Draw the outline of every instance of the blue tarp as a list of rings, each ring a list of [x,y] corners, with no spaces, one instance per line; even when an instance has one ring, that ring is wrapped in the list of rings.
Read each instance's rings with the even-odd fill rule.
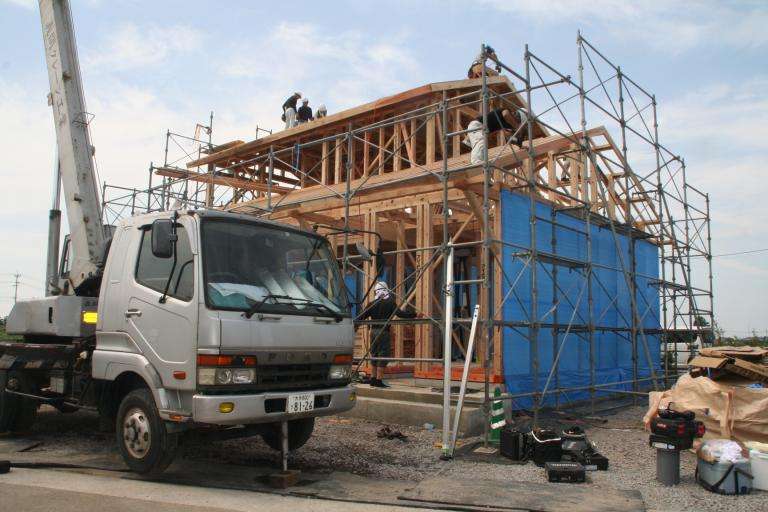
[[[570,388],[590,385],[590,346],[587,332],[575,329],[566,336],[562,330],[557,335],[548,324],[586,326],[590,319],[585,269],[578,264],[587,260],[588,252],[585,221],[564,212],[553,213],[550,205],[536,202],[536,243],[538,252],[572,260],[571,267],[540,262],[536,264],[538,318],[542,325],[538,334],[538,373],[534,369],[534,356],[527,327],[504,327],[502,344],[505,382],[510,393],[524,393],[543,390],[557,353],[561,349],[558,371],[554,372],[546,389]],[[630,328],[632,318],[630,294],[622,268],[630,268],[630,254],[627,236],[593,224],[590,228],[593,269],[592,288],[594,326]],[[530,199],[503,189],[501,193],[503,241],[516,246],[504,245],[502,252],[504,274],[501,293],[504,298],[503,319],[507,322],[529,322],[531,309],[531,263],[526,266],[524,252],[531,247]],[[625,381],[632,378],[633,361],[630,333],[596,329],[593,336],[595,384]],[[644,240],[635,239],[637,309],[644,329],[659,329],[659,289],[651,283],[658,278],[658,251],[656,246]],[[658,335],[638,334],[638,376],[649,377],[651,367],[660,372],[660,340]],[[588,398],[589,392],[585,390],[559,394],[560,403]],[[514,400],[514,408],[529,408],[534,404],[530,398]],[[551,393],[543,403],[554,404],[556,397]],[[632,389],[630,384],[612,386],[613,389]]]

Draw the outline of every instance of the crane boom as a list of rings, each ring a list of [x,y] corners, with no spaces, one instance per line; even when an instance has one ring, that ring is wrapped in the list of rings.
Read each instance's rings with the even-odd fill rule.
[[[52,107],[57,140],[60,175],[70,232],[70,247],[68,256],[70,264],[69,277],[72,287],[76,291],[99,276],[105,240],[93,155],[88,129],[88,114],[86,110],[70,7],[68,0],[40,0],[39,4],[50,87],[49,103]]]

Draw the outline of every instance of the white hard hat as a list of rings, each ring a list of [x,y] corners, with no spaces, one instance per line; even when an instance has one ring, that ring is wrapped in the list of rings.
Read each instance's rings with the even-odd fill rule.
[[[317,108],[318,111],[325,111],[327,110],[325,105],[324,104],[320,104]]]
[[[302,103],[306,104],[309,101],[308,98],[303,98]]]

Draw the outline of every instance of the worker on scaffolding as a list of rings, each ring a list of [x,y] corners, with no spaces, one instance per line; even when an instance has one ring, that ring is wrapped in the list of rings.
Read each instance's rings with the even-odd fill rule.
[[[487,49],[487,57],[481,53],[474,59],[470,66],[467,74],[469,79],[479,78],[482,77],[484,71],[486,76],[498,76],[501,71],[501,67],[498,63],[495,65],[495,69],[485,66],[485,62],[488,57],[498,60],[494,50],[488,46]]]
[[[285,123],[285,129],[289,129],[297,125],[297,102],[302,96],[300,92],[294,92],[284,103],[282,107],[283,110],[282,119]]]
[[[308,106],[309,100],[306,98],[302,98],[302,106],[298,110],[298,123],[301,124],[314,120],[312,109]]]
[[[488,112],[487,120],[488,134],[490,135],[500,130],[504,131],[507,142],[521,147],[520,136],[524,126],[527,122],[527,115],[523,109],[519,108],[513,111],[508,108],[500,108]],[[472,120],[467,127],[468,134],[463,143],[471,147],[470,164],[477,164],[482,163],[485,146],[485,142],[483,134],[483,117],[480,115]]]
[[[320,104],[317,109],[315,118],[318,119],[322,118],[327,116],[327,109],[325,105],[324,104]]]
[[[395,316],[402,318],[416,318],[416,312],[411,308],[402,309],[398,308],[395,299],[386,282],[378,280],[374,287],[374,300],[356,319],[357,321],[369,319],[383,322],[383,324],[374,326],[371,333],[371,352],[373,370],[370,382],[371,387],[387,388],[391,386],[383,382],[384,370],[389,361],[376,359],[391,356],[390,328],[389,321]]]

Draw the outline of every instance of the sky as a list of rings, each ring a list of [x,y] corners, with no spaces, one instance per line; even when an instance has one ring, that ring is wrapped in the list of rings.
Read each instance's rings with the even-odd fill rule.
[[[522,71],[524,46],[560,71],[577,76],[577,30],[646,90],[655,94],[658,105],[660,141],[685,159],[688,182],[711,195],[712,251],[715,255],[768,248],[768,176],[762,159],[768,151],[768,2],[752,2],[579,0],[347,1],[307,2],[91,0],[72,0],[72,6],[88,110],[95,116],[91,124],[100,178],[111,185],[146,188],[148,163],[162,161],[165,130],[191,134],[214,111],[214,142],[253,139],[257,128],[279,129],[280,104],[291,91],[300,90],[315,105],[323,102],[331,113],[426,83],[464,78],[468,65],[483,42],[492,46],[503,61]],[[0,0],[0,179],[0,240],[6,241],[0,259],[0,315],[6,314],[12,305],[14,274],[20,273],[19,298],[42,294],[55,145],[52,118],[46,99],[48,83],[36,0]],[[713,258],[715,319],[729,335],[768,334],[768,251]]]

